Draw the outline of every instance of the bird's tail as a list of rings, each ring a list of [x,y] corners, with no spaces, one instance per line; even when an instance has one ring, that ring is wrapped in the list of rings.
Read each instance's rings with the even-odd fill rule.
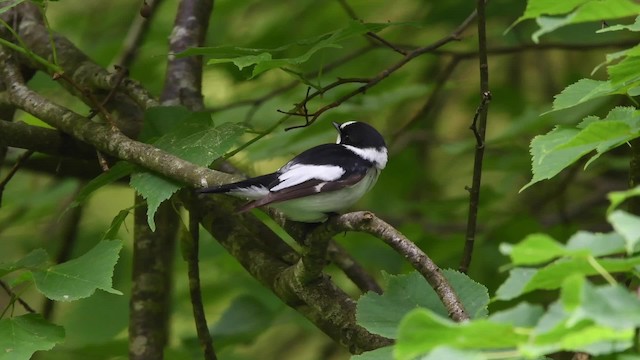
[[[277,180],[278,173],[273,173],[264,175],[248,179],[233,183],[210,187],[206,188],[196,189],[196,192],[201,193],[208,193],[212,194],[219,193],[226,193],[234,191],[240,191],[243,189],[249,189],[253,187],[261,187],[268,188],[270,184],[276,180]]]

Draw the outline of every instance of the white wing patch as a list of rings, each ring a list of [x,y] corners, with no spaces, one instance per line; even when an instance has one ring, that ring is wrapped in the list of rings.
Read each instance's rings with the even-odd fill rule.
[[[364,159],[373,162],[377,168],[381,170],[385,168],[388,159],[387,150],[386,148],[379,149],[371,147],[372,148],[359,148],[349,145],[343,145],[343,146],[359,156]]]
[[[338,166],[328,165],[319,165],[297,164],[290,166],[286,166],[282,169],[285,170],[277,179],[281,182],[269,190],[273,192],[277,191],[300,184],[306,181],[314,179],[326,181],[333,181],[339,179],[345,173],[344,169]]]

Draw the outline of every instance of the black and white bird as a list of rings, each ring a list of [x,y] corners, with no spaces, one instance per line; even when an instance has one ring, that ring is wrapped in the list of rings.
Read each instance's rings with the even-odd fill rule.
[[[373,187],[381,171],[386,165],[388,158],[386,144],[381,134],[371,126],[362,122],[351,121],[341,124],[333,123],[339,134],[335,144],[323,144],[307,150],[292,159],[276,172],[233,183],[197,190],[201,193],[224,193],[253,200],[238,210],[245,211],[261,206],[269,205],[281,211],[289,219],[301,222],[316,223],[325,221],[329,215],[338,213],[351,206]]]

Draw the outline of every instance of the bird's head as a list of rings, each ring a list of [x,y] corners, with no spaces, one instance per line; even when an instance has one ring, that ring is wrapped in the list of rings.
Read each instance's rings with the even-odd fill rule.
[[[346,147],[357,153],[364,158],[375,163],[376,167],[382,169],[386,166],[387,158],[387,150],[385,141],[381,134],[374,128],[366,123],[355,121],[349,121],[341,124],[333,122],[333,124],[339,133],[337,138],[336,143]]]
[[[379,149],[386,148],[386,145],[383,137],[376,129],[366,123],[355,121],[349,121],[341,124],[334,122],[333,124],[339,133],[337,138],[336,143],[340,144],[353,146],[360,149],[371,148]]]

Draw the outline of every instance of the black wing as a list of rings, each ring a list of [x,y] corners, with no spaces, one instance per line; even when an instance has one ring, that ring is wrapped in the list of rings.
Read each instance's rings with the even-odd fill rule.
[[[315,165],[334,165],[342,167],[345,171],[345,176],[349,176],[354,173],[366,173],[373,163],[360,157],[350,150],[343,146],[338,144],[323,144],[307,150],[303,152],[294,158],[276,172],[281,174],[287,171],[287,169],[296,164]],[[272,185],[277,185],[277,183]]]
[[[307,181],[303,183],[280,190],[275,192],[271,192],[266,196],[262,198],[248,203],[238,209],[239,212],[243,212],[258,207],[274,203],[282,202],[295,199],[332,191],[340,190],[346,187],[354,185],[364,178],[367,172],[365,172],[341,178],[340,180],[328,182],[316,179]]]

